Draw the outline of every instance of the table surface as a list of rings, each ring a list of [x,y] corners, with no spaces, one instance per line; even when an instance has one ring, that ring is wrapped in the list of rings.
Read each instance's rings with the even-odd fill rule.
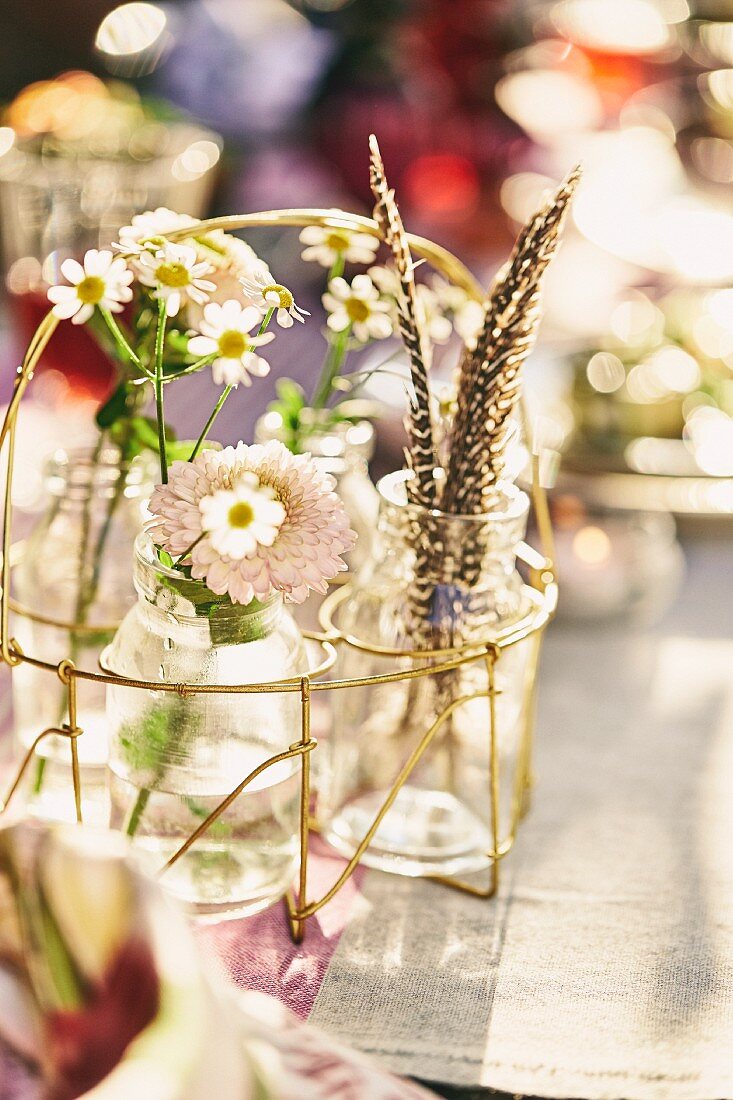
[[[361,906],[343,932],[326,969],[309,1017],[319,1026],[373,1054],[393,1070],[468,1091],[487,1085],[528,1096],[685,1100],[733,1096],[733,854],[729,851],[733,825],[733,575],[730,544],[725,538],[686,540],[687,575],[675,606],[654,626],[624,622],[555,623],[547,635],[540,682],[534,805],[507,860],[500,896],[486,904],[426,882],[403,880],[368,872],[359,886]]]

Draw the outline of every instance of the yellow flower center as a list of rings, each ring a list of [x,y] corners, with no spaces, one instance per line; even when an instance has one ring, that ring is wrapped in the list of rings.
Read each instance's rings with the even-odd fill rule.
[[[77,296],[83,304],[95,305],[103,298],[105,291],[105,284],[103,278],[96,276],[87,276],[77,285],[76,290]]]
[[[241,529],[247,528],[252,522],[254,518],[254,511],[250,504],[244,501],[239,501],[230,508],[228,514],[228,520],[231,527]]]
[[[156,277],[161,284],[174,288],[181,288],[190,284],[190,273],[186,265],[180,262],[171,262],[158,265],[156,272]]]
[[[276,293],[279,298],[280,308],[288,310],[291,309],[294,303],[294,298],[291,292],[284,286],[280,284],[271,284],[263,288],[263,297],[266,297],[270,293]]]
[[[327,247],[337,252],[343,252],[350,246],[350,237],[345,233],[332,230],[326,238],[325,242]]]
[[[243,334],[236,330],[227,330],[221,334],[218,340],[218,346],[220,354],[225,358],[237,359],[241,357],[247,347],[247,342]]]
[[[352,323],[362,323],[366,321],[370,314],[370,309],[366,302],[355,297],[349,297],[345,303],[345,309]]]
[[[152,235],[140,239],[139,244],[143,247],[151,246],[154,248],[163,248],[167,242],[165,237],[160,235]]]

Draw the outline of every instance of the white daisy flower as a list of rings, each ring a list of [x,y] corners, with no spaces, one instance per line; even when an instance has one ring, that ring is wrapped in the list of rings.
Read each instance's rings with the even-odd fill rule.
[[[369,268],[367,273],[383,295],[396,299],[400,292],[400,282],[397,274],[394,268],[383,265],[374,265]]]
[[[241,472],[230,489],[221,489],[201,498],[199,504],[202,531],[206,534],[213,549],[219,554],[233,561],[238,561],[253,554],[259,546],[271,547],[286,516],[285,509],[270,486],[261,485],[257,476],[253,472]]]
[[[355,338],[361,342],[366,342],[371,339],[383,339],[392,335],[393,325],[390,315],[392,308],[391,302],[381,300],[379,291],[367,274],[360,274],[355,276],[350,285],[345,279],[339,277],[330,281],[328,291],[322,298],[324,306],[328,312],[327,325],[332,331],[341,332],[350,327]]]
[[[431,287],[437,298],[441,308],[452,317],[455,330],[469,349],[473,349],[484,321],[485,309],[481,303],[470,297],[466,290],[447,281],[438,275],[434,275],[431,282]]]
[[[204,261],[198,261],[195,250],[189,246],[164,241],[163,246],[153,251],[144,251],[134,260],[140,282],[154,289],[153,296],[166,302],[166,312],[169,317],[175,317],[183,304],[190,301],[203,305],[208,299],[209,293],[215,289],[214,284],[201,277],[211,272],[211,265]]]
[[[299,240],[308,246],[302,252],[302,258],[307,261],[314,261],[329,269],[338,259],[359,264],[368,264],[373,261],[379,246],[379,240],[369,234],[361,233],[345,228],[334,229],[311,226],[302,229]]]
[[[437,296],[431,288],[421,282],[416,287],[416,295],[419,321],[431,342],[441,344],[449,341],[453,328],[450,320],[443,311]]]
[[[303,324],[305,316],[311,315],[296,304],[292,292],[285,286],[276,282],[270,272],[266,270],[257,270],[252,273],[251,277],[242,279],[242,286],[249,300],[264,313],[272,309],[277,310],[275,315],[278,326],[285,328],[291,328],[295,319]]]
[[[181,214],[164,207],[159,207],[154,210],[135,215],[130,225],[123,227],[119,230],[119,241],[111,246],[116,250],[131,254],[138,254],[144,251],[163,247],[168,233],[196,224],[196,220],[189,215]]]
[[[131,301],[132,291],[129,285],[133,278],[133,272],[129,270],[121,257],[115,257],[111,251],[91,249],[85,253],[83,265],[73,259],[67,259],[61,265],[61,272],[71,285],[56,285],[48,288],[47,297],[53,304],[52,312],[59,319],[71,319],[74,324],[83,324],[91,317],[96,306],[116,313],[122,311],[123,303]]]
[[[483,327],[485,319],[485,308],[480,302],[468,297],[466,301],[454,315],[453,322],[456,331],[468,348],[472,351],[476,346],[479,334]]]
[[[211,365],[215,384],[236,386],[241,382],[246,385],[251,385],[251,376],[264,378],[269,372],[269,364],[251,349],[272,342],[275,334],[267,333],[250,335],[251,330],[260,326],[262,319],[260,311],[254,306],[243,307],[239,301],[231,299],[222,304],[211,302],[204,307],[200,334],[189,338],[188,348],[191,353],[199,357],[214,355],[218,356]]]
[[[228,300],[237,299],[241,306],[255,304],[244,294],[243,279],[252,279],[258,271],[267,271],[267,265],[246,242],[222,231],[212,231],[205,235],[188,239],[184,242],[196,248],[198,259],[212,264],[212,270],[206,276],[216,287],[210,294],[209,300],[221,304]],[[190,326],[199,329],[203,318],[203,308],[195,303],[188,306],[187,315]]]
[[[452,333],[453,327],[437,291],[426,284],[418,283],[416,287],[416,301],[418,312],[418,318],[424,332],[433,343],[441,344],[447,342]],[[369,267],[368,273],[383,295],[393,299],[393,321],[396,328],[398,301],[401,293],[400,280],[394,268],[380,265]]]

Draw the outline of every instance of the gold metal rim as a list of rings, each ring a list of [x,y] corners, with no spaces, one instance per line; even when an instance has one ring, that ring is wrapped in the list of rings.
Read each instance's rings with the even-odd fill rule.
[[[461,646],[419,650],[382,646],[367,642],[354,635],[343,633],[333,618],[339,608],[351,595],[351,583],[347,584],[329,594],[320,609],[319,618],[326,634],[335,638],[352,648],[378,656],[427,660],[436,658],[446,660],[462,655],[480,656],[490,649],[502,650],[516,644],[544,627],[552,616],[556,605],[556,587],[550,583],[542,594],[526,584],[522,589],[534,607],[515,624],[496,634]],[[437,665],[431,665],[433,672],[440,670]]]
[[[95,635],[100,634],[114,634],[121,623],[95,625],[89,624],[79,624],[46,616],[34,611],[20,603],[10,595],[7,602],[9,610],[15,614],[36,623],[56,628],[70,633]]]
[[[139,680],[121,676],[108,666],[107,659],[109,646],[105,647],[99,658],[99,666],[102,670],[102,674],[88,672],[82,669],[75,668],[73,674],[77,678],[121,686],[148,690],[173,691],[183,695],[209,694],[262,693],[274,693],[294,691],[300,691],[304,674],[310,680],[314,677],[322,675],[333,667],[337,659],[337,652],[334,645],[328,640],[308,639],[318,643],[326,655],[320,663],[303,674],[275,681],[260,683],[230,685],[192,684],[184,683],[176,684]],[[44,666],[56,670],[58,666],[39,661]]]
[[[314,226],[337,229],[353,229],[377,238],[381,237],[380,228],[372,218],[338,209],[306,208],[293,208],[206,219],[166,234],[173,240],[216,230],[229,231],[251,228],[287,226],[298,227]],[[462,288],[475,300],[480,302],[484,301],[484,291],[480,284],[464,264],[446,248],[420,236],[408,234],[408,242],[414,251],[454,283]]]

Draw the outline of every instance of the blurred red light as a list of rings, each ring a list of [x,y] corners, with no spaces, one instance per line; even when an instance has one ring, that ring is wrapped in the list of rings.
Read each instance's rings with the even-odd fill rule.
[[[464,215],[476,209],[480,193],[480,183],[475,165],[466,158],[453,154],[421,155],[406,168],[403,181],[404,193],[412,206],[427,214],[449,216],[459,214]]]

